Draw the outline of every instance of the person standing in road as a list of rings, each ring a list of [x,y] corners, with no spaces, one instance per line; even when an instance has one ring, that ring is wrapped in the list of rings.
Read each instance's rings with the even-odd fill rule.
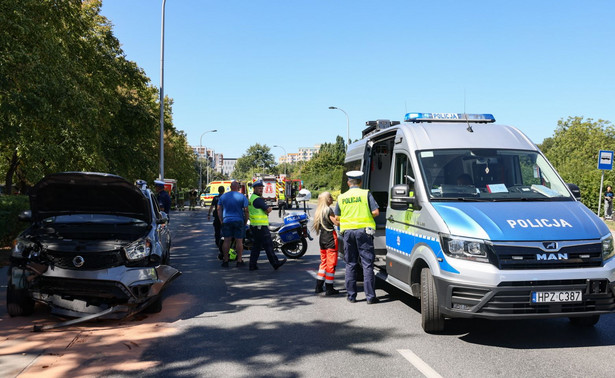
[[[160,209],[166,213],[168,218],[170,219],[171,198],[168,192],[164,188],[164,181],[158,180],[153,181],[155,185],[155,189],[157,193],[157,198]]]
[[[325,191],[318,196],[318,202],[312,227],[319,236],[320,255],[321,259],[317,277],[315,292],[320,293],[324,291],[323,284],[326,288],[325,296],[340,294],[338,290],[334,289],[333,285],[338,256],[338,239],[335,227],[339,224],[330,205],[334,202],[330,193]]]
[[[605,208],[605,217],[604,215],[605,220],[612,220],[613,201],[614,193],[612,192],[612,188],[609,184],[606,189],[604,206]]]
[[[229,252],[232,240],[235,239],[235,248],[237,255],[237,261],[236,266],[240,267],[244,265],[242,258],[243,248],[243,240],[245,236],[245,229],[248,217],[248,201],[246,197],[239,192],[239,182],[232,181],[230,187],[230,191],[221,195],[218,202],[217,207],[218,216],[222,221],[221,233],[224,238],[222,249],[223,257],[222,267],[228,267],[229,257]]]
[[[375,294],[375,279],[373,270],[375,257],[373,238],[376,226],[374,218],[379,215],[379,206],[368,189],[361,189],[363,171],[347,171],[349,190],[338,197],[335,212],[336,218],[340,223],[340,231],[343,238],[346,264],[345,279],[347,294],[347,300],[352,303],[356,302],[357,288],[357,278],[359,258],[362,266],[364,277],[364,288],[367,304],[373,304],[379,301]]]
[[[250,228],[253,238],[253,245],[250,257],[249,270],[258,270],[257,262],[260,255],[260,250],[264,249],[266,253],[268,260],[275,270],[282,266],[288,259],[278,260],[273,248],[273,244],[269,228],[268,215],[272,210],[261,197],[263,192],[264,185],[262,181],[258,180],[252,184],[253,192],[249,200],[249,210]]]
[[[214,217],[213,224],[215,235],[215,244],[219,249],[219,253],[218,257],[221,261],[223,258],[223,252],[222,246],[220,242],[221,238],[221,227],[222,223],[220,218],[219,218],[217,209],[217,205],[221,196],[226,192],[223,186],[218,186],[218,195],[213,198],[212,202],[208,211],[208,220],[211,218],[212,212]]]

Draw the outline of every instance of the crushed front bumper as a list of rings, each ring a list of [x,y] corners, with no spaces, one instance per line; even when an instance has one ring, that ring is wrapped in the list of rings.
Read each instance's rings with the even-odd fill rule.
[[[108,318],[121,318],[141,310],[160,294],[166,285],[182,274],[176,269],[167,265],[161,265],[154,267],[128,267],[122,266],[99,270],[81,271],[50,267],[45,273],[32,279],[28,289],[34,300],[50,305],[53,314],[74,317],[82,317],[102,312],[114,306],[121,306],[122,311],[116,311],[109,314]]]

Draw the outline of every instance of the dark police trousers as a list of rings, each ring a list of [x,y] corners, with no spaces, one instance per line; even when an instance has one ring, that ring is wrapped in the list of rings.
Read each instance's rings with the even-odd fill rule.
[[[367,234],[364,228],[353,230],[345,230],[343,235],[346,265],[345,276],[345,282],[348,298],[356,299],[357,291],[357,282],[356,278],[359,268],[363,268],[364,280],[364,290],[367,300],[375,299],[375,279],[373,270],[375,257],[373,240],[373,236]],[[359,256],[361,261],[359,262]]]
[[[270,232],[268,226],[251,226],[251,231],[253,238],[253,246],[251,250],[249,267],[257,267],[257,261],[260,255],[260,251],[264,249],[270,264],[274,267],[278,265],[279,261],[277,257],[274,252],[273,245]]]

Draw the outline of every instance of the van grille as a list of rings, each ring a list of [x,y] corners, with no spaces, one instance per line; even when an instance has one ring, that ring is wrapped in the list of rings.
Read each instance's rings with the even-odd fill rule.
[[[556,252],[546,252],[542,249],[537,247],[525,246],[496,245],[492,246],[496,256],[495,264],[499,269],[506,270],[531,269],[551,269],[597,267],[602,266],[602,256],[601,258],[602,247],[600,243],[594,243],[590,244],[586,244],[565,246]],[[539,255],[545,259],[539,260]],[[560,258],[565,255],[568,258]]]

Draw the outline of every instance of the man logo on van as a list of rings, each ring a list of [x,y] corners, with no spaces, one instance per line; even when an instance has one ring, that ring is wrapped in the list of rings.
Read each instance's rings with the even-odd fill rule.
[[[343,198],[342,200],[342,204],[348,204],[353,203],[362,202],[362,200],[360,196],[356,196],[354,197]]]
[[[524,228],[528,228],[557,227],[568,227],[572,228],[573,226],[569,223],[563,219],[543,219],[518,219],[514,220],[510,219],[506,220],[511,228],[515,228],[518,226]]]
[[[538,261],[545,260],[543,261],[550,260],[567,260],[568,258],[568,254],[566,253],[546,253],[544,254],[536,254],[536,257]]]

